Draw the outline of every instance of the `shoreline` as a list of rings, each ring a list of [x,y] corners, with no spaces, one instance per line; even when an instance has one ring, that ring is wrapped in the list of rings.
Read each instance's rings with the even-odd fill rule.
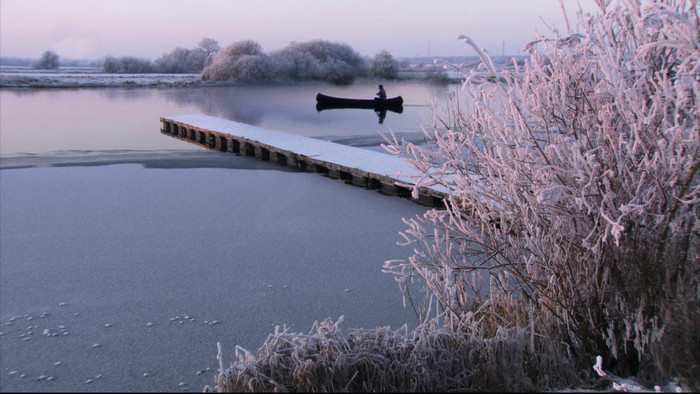
[[[66,150],[54,150],[42,152],[22,152],[0,153],[0,170],[9,170],[29,168],[52,167],[76,167],[99,166],[117,164],[140,164],[146,168],[176,169],[191,168],[265,169],[289,172],[299,172],[296,169],[262,160],[252,160],[248,157],[238,154],[224,154],[192,145],[181,149],[131,149],[85,150],[74,149]],[[382,139],[365,136],[349,136],[338,138],[331,136],[315,137],[320,140],[369,150],[389,154],[381,147]],[[410,133],[396,133],[400,137],[417,144],[423,143],[418,136]]]
[[[63,151],[54,151],[43,153],[23,153],[0,155],[0,171],[47,167],[88,167],[124,164],[139,164],[145,168],[166,169],[225,168],[225,169],[270,170],[292,172],[297,171],[290,167],[279,166],[261,160],[248,160],[244,157],[233,155],[224,155],[207,150],[182,149],[184,150],[108,150],[86,151],[79,150]]]
[[[47,73],[1,73],[0,78],[0,88],[30,89],[35,88],[127,88],[131,87],[142,88],[175,87],[198,87],[221,86],[233,86],[229,83],[203,81],[199,74],[110,74],[98,73],[94,74],[82,73],[57,73],[53,74]]]
[[[34,72],[30,71],[16,72],[0,72],[0,89],[68,88],[162,88],[185,87],[216,87],[249,86],[254,84],[231,81],[215,81],[203,80],[200,74],[120,74],[73,72],[63,72],[59,70],[55,72]],[[448,76],[436,77],[427,72],[407,70],[403,72],[404,76],[400,76],[395,81],[422,81],[432,83],[459,83],[463,79]],[[299,82],[275,82],[259,83],[265,85],[314,84],[328,83],[324,81],[303,81]],[[378,78],[359,77],[353,83],[372,81],[381,82]]]

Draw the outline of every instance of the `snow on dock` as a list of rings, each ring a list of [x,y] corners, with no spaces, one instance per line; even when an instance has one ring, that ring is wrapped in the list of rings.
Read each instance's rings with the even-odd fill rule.
[[[263,128],[219,118],[198,114],[161,117],[161,133],[214,150],[251,156],[308,171],[320,173],[356,186],[379,190],[383,194],[394,195],[411,199],[411,183],[408,178],[398,177],[398,173],[406,174],[411,172],[400,157],[373,151]],[[446,195],[443,191],[432,188],[420,188],[418,198],[413,200],[423,205],[440,207]]]

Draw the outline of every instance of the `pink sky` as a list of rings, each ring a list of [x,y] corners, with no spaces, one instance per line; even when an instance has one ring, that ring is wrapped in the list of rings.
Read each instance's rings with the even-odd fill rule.
[[[43,51],[52,50],[64,58],[101,58],[107,55],[120,56],[128,55],[153,59],[177,47],[194,48],[203,37],[215,38],[222,47],[240,40],[251,39],[260,43],[265,52],[283,48],[291,42],[321,39],[348,44],[361,54],[371,56],[386,48],[394,57],[472,55],[473,51],[455,38],[462,34],[468,35],[494,55],[515,54],[538,33],[547,33],[548,29],[543,20],[564,32],[566,28],[558,0],[234,0],[0,0],[0,55],[6,56],[38,58]],[[575,14],[579,1],[586,11],[596,11],[593,0],[563,0],[572,24],[576,21]]]

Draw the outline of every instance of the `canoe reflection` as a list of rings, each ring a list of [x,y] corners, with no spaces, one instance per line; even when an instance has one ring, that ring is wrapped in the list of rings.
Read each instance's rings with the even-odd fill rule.
[[[397,113],[403,113],[403,100],[401,96],[388,99],[368,99],[370,100],[340,98],[328,96],[319,93],[316,97],[317,102],[316,107],[317,111],[321,111],[331,109],[373,109],[379,118],[379,123],[383,123],[387,111],[391,111]]]

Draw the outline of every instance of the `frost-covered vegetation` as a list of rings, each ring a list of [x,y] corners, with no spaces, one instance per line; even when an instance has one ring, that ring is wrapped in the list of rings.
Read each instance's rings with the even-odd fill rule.
[[[371,59],[363,57],[347,44],[318,40],[298,43],[293,41],[286,47],[268,54],[264,53],[259,43],[251,40],[241,40],[221,49],[216,41],[205,37],[195,49],[177,48],[153,61],[127,56],[117,58],[109,56],[104,59],[103,66],[106,73],[200,73],[204,81],[220,81],[238,83],[315,81],[325,81],[340,84],[349,84],[359,77],[371,76],[387,79],[397,79],[399,63],[387,51],[383,51]]]
[[[263,53],[261,46],[257,42],[246,40],[234,43],[223,49],[215,58],[213,64],[205,69],[202,74],[203,79],[208,80],[247,82],[286,81],[328,81],[333,83],[344,84],[352,83],[357,77],[367,75],[367,61],[347,44],[318,40],[300,43],[293,42],[283,49],[267,54]]]
[[[395,79],[398,77],[399,65],[399,61],[393,58],[393,56],[388,51],[384,50],[372,57],[370,69],[372,76],[385,79]]]
[[[476,330],[488,338],[503,326],[525,328],[565,345],[572,355],[589,362],[591,356],[603,355],[605,366],[620,374],[636,374],[649,381],[681,376],[698,388],[700,348],[700,280],[698,202],[700,197],[698,108],[700,46],[697,1],[670,0],[645,2],[596,0],[602,13],[598,16],[580,15],[583,32],[539,39],[530,46],[529,60],[513,72],[496,72],[490,60],[468,37],[463,39],[481,54],[485,69],[502,82],[471,84],[474,73],[466,74],[465,88],[475,101],[470,109],[454,102],[447,117],[425,132],[428,147],[407,146],[402,154],[422,175],[416,178],[417,186],[441,185],[452,191],[445,210],[434,210],[419,218],[408,220],[404,240],[417,251],[409,261],[387,261],[385,270],[395,275],[407,293],[413,276],[424,278],[427,288],[422,319],[440,319],[451,329],[469,334]]]
[[[220,48],[216,40],[209,38],[203,38],[196,48],[190,49],[178,47],[153,61],[147,59],[130,56],[125,56],[117,58],[112,56],[107,56],[102,63],[105,73],[126,73],[134,74],[157,73],[171,74],[176,73],[187,73],[198,74],[213,61],[214,57]]]
[[[347,44],[335,43],[319,40],[302,43],[291,42],[285,49],[272,53],[272,57],[278,60],[281,67],[282,75],[295,80],[319,80],[342,84],[352,83],[356,77],[366,75],[366,64],[363,58]]]
[[[84,68],[78,72],[116,74],[201,74],[201,86],[253,83],[318,81],[339,84],[351,84],[359,77],[370,77],[389,80],[403,78],[448,81],[441,67],[434,66],[430,57],[430,66],[414,67],[404,62],[407,73],[400,77],[400,64],[386,49],[372,57],[363,57],[347,44],[318,40],[298,43],[293,41],[286,47],[268,54],[264,53],[259,43],[251,40],[238,41],[221,50],[217,41],[210,38],[203,38],[194,49],[178,47],[154,60],[132,56],[110,56],[97,60],[83,60],[61,59],[55,53],[48,51],[39,59],[0,57],[0,65],[5,67],[0,86],[7,87],[49,87],[92,86],[109,87],[116,86],[118,81],[108,80],[99,82],[92,76],[88,82],[71,79],[56,81],[54,77],[17,75],[28,73],[22,68],[33,65],[35,70],[56,72],[60,67],[71,68],[63,71],[74,74],[77,68]],[[127,86],[157,86],[160,76],[149,82],[127,80]],[[146,75],[134,77],[145,81]]]
[[[263,53],[260,44],[251,40],[246,40],[237,42],[226,47],[218,53],[211,64],[201,72],[203,80],[224,80],[235,79],[246,82],[257,81],[265,81],[271,79],[274,73],[272,65],[267,55]]]
[[[422,175],[415,176],[416,188],[440,184],[451,192],[444,209],[429,210],[424,216],[406,220],[405,245],[414,249],[411,259],[386,261],[384,270],[396,277],[408,303],[414,307],[423,324],[412,333],[392,333],[381,329],[341,334],[330,320],[313,335],[278,333],[271,335],[256,356],[242,351],[237,362],[219,375],[215,390],[428,391],[457,389],[496,390],[559,389],[598,378],[611,389],[614,383],[602,368],[618,376],[632,376],[649,386],[678,379],[682,387],[700,390],[700,225],[698,221],[700,192],[700,142],[698,112],[700,84],[700,36],[697,1],[669,0],[648,1],[596,0],[600,10],[597,15],[578,13],[582,32],[541,37],[529,47],[530,57],[511,71],[496,71],[490,56],[464,37],[479,54],[489,82],[471,83],[484,75],[466,70],[464,87],[474,101],[468,108],[456,99],[425,133],[426,147],[392,141],[386,148],[401,156]]]
[[[551,359],[553,352],[545,347],[552,346],[551,342],[536,338],[531,347],[528,333],[522,330],[485,341],[466,337],[460,333],[428,325],[409,332],[406,327],[393,332],[388,327],[369,330],[344,331],[339,327],[342,317],[336,322],[327,319],[313,327],[309,334],[293,334],[286,330],[276,330],[255,355],[241,348],[235,349],[239,359],[224,373],[219,373],[214,390],[221,392],[399,392],[508,391],[540,391],[548,387],[561,387],[578,381],[575,371],[566,359]],[[220,343],[220,371],[225,370]]]
[[[103,68],[106,73],[133,74],[154,73],[155,69],[151,61],[147,59],[132,57],[134,56],[125,56],[118,58],[111,56],[107,56],[103,62]]]
[[[214,58],[220,49],[218,42],[210,38],[204,38],[199,43],[197,47],[193,49],[188,49],[179,47],[155,60],[154,66],[158,73],[201,73],[204,68],[212,63]]]

